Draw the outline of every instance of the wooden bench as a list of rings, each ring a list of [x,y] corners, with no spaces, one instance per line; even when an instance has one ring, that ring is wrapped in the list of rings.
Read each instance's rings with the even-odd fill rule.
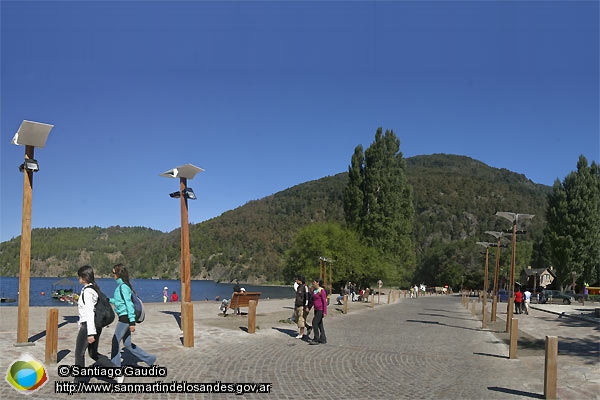
[[[248,307],[251,300],[255,300],[257,305],[261,294],[261,292],[234,292],[228,308],[235,310],[242,307]],[[226,314],[227,310],[225,310],[224,315]]]

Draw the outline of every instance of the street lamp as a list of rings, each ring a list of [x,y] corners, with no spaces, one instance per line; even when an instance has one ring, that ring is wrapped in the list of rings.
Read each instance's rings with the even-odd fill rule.
[[[35,147],[43,148],[53,125],[23,120],[18,130],[15,134],[12,140],[12,144],[25,146],[25,151],[24,162],[19,166],[19,170],[24,173],[23,202],[20,259],[19,282],[18,313],[17,340],[16,345],[34,345],[34,343],[28,343],[29,301],[30,285],[30,264],[31,242],[31,221],[32,199],[33,172],[38,171],[40,167],[34,157],[34,151]]]
[[[159,175],[169,178],[180,178],[180,191],[169,194],[173,198],[180,198],[181,216],[181,296],[182,302],[181,307],[181,318],[184,335],[184,347],[193,347],[193,318],[189,318],[186,311],[191,301],[190,270],[190,251],[189,234],[188,211],[187,199],[195,200],[196,197],[193,191],[187,187],[187,179],[193,179],[196,174],[204,170],[191,164],[188,164],[171,169]]]
[[[476,244],[486,247],[485,258],[485,263],[484,284],[484,288],[482,314],[482,328],[487,328],[487,302],[488,280],[488,265],[489,251],[489,247],[494,245],[493,243],[483,242],[476,242]]]
[[[490,231],[484,232],[493,236],[497,239],[497,243],[496,262],[494,276],[493,298],[492,305],[492,310],[491,321],[494,322],[496,321],[497,306],[498,294],[498,282],[499,274],[500,252],[500,247],[506,247],[506,245],[501,245],[501,240],[504,235],[504,232]]]
[[[516,245],[517,223],[521,220],[533,219],[534,215],[528,214],[521,214],[509,212],[496,212],[496,216],[502,217],[513,223],[512,236],[512,246],[511,263],[509,281],[509,294],[506,327],[506,332],[510,332],[511,321],[513,316],[514,294],[514,277],[516,257]]]

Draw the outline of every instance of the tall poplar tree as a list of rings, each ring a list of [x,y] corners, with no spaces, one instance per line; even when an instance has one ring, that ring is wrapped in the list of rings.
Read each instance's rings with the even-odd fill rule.
[[[357,231],[365,242],[379,251],[383,260],[392,268],[392,279],[403,284],[409,283],[416,261],[414,247],[411,240],[414,213],[412,189],[406,178],[406,166],[400,150],[400,141],[392,130],[387,130],[383,134],[381,127],[376,130],[375,141],[363,152],[360,145],[356,147],[349,169],[349,181],[344,193],[344,211],[347,225]]]
[[[572,272],[576,273],[580,289],[583,282],[600,282],[600,167],[594,162],[589,166],[586,158],[582,155],[578,159],[577,172],[571,172],[561,183],[556,180],[549,198],[547,214],[547,225],[545,231],[544,239],[551,253],[550,257],[560,282],[564,288],[572,283]]]

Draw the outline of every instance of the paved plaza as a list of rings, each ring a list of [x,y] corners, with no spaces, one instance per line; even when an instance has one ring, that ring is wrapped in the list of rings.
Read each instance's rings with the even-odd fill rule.
[[[401,297],[390,305],[384,295],[379,304],[349,303],[348,314],[343,314],[341,306],[331,305],[325,323],[328,344],[313,346],[295,338],[297,328],[286,319],[291,316],[293,300],[260,300],[257,310],[257,329],[255,334],[247,334],[247,316],[220,316],[216,302],[194,302],[195,330],[195,347],[182,347],[179,320],[180,304],[147,303],[147,320],[137,328],[132,340],[147,351],[158,356],[157,363],[168,371],[163,378],[127,377],[124,384],[164,382],[211,383],[270,383],[270,393],[245,393],[245,398],[301,399],[497,399],[544,398],[544,339],[546,335],[559,336],[558,381],[558,397],[562,399],[600,399],[600,325],[593,317],[574,318],[560,313],[591,315],[592,306],[539,306],[528,315],[519,315],[520,341],[517,359],[508,359],[508,335],[504,333],[505,305],[499,307],[498,321],[482,330],[480,317],[464,307],[459,296],[425,296],[414,299]],[[5,377],[8,366],[25,352],[44,362],[46,308],[31,307],[29,333],[36,346],[15,347],[17,307],[4,307],[0,309],[3,326],[0,335],[0,369]],[[73,352],[77,330],[77,308],[61,307],[59,317],[59,365],[73,365]],[[134,398],[132,394],[55,394],[55,381],[73,381],[57,376],[58,365],[45,365],[51,381],[28,398]],[[140,399],[192,399],[240,399],[236,394],[151,393],[134,395]],[[17,392],[3,380],[0,386],[0,399],[23,399],[24,395]],[[100,353],[108,353],[114,326],[109,326],[102,334]],[[114,383],[114,381],[92,378],[90,383]]]

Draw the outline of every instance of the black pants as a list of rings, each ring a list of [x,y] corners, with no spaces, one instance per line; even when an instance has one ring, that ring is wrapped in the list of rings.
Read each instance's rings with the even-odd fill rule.
[[[86,323],[82,323],[79,329],[76,341],[75,355],[75,365],[82,367],[85,367],[85,353],[87,348],[90,357],[100,365],[104,367],[115,367],[115,365],[105,356],[98,354],[98,345],[102,329],[98,327],[96,335],[94,335],[95,341],[91,344],[88,343],[88,332]]]
[[[522,312],[523,307],[523,303],[521,302],[515,302],[515,311],[517,314],[521,314]]]
[[[314,309],[314,315],[312,323],[314,331],[314,340],[322,343],[326,343],[326,339],[323,322],[323,311]]]

